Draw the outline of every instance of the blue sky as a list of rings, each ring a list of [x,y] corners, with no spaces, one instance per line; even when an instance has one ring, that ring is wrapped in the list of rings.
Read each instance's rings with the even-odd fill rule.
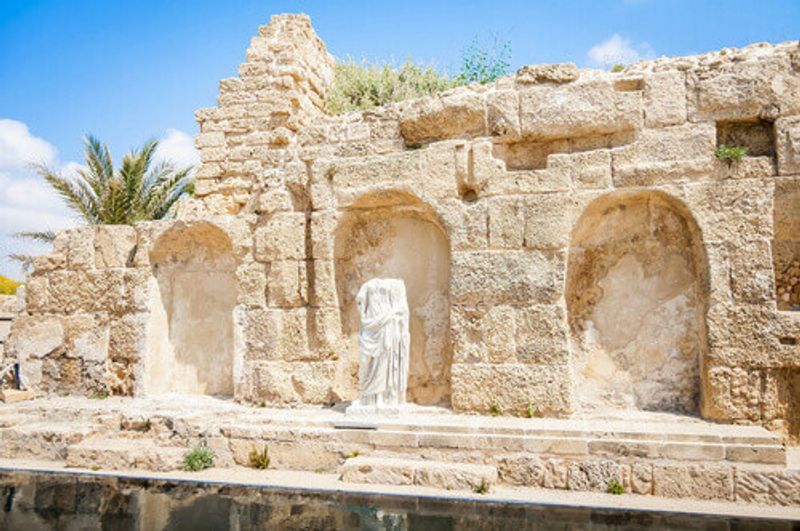
[[[493,34],[512,42],[512,68],[531,63],[572,61],[581,66],[601,66],[611,58],[630,60],[640,57],[683,55],[763,41],[780,42],[800,37],[800,0],[719,1],[647,0],[525,1],[304,1],[173,0],[169,1],[33,0],[0,0],[0,184],[6,192],[0,195],[0,254],[21,248],[4,235],[13,231],[65,226],[73,222],[68,213],[24,165],[26,159],[44,160],[60,168],[81,161],[81,136],[90,131],[106,141],[117,156],[153,136],[164,139],[163,157],[185,162],[193,160],[190,137],[196,133],[193,110],[214,104],[219,79],[234,76],[252,35],[277,12],[306,12],[333,55],[402,60],[409,56],[454,71],[458,69],[461,52],[474,36],[488,38]],[[0,273],[20,277],[17,266],[0,260]]]

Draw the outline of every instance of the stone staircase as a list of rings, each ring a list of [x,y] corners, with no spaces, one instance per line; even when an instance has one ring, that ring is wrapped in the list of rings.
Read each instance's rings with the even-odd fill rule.
[[[354,419],[331,409],[261,409],[205,398],[188,401],[110,398],[106,400],[68,399],[37,400],[0,408],[0,458],[54,460],[72,467],[112,470],[131,469],[165,471],[180,469],[185,451],[200,443],[207,444],[216,454],[215,467],[247,466],[250,452],[268,447],[272,469],[312,471],[338,475],[343,482],[412,485],[481,492],[499,485],[605,492],[611,484],[636,494],[763,503],[800,506],[800,469],[787,467],[787,451],[777,436],[760,427],[710,424],[699,419],[666,415],[627,419],[564,419],[489,417],[423,411],[392,418]]]

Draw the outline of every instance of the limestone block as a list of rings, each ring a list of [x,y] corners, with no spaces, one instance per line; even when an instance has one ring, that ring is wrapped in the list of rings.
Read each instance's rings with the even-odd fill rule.
[[[567,363],[569,359],[567,322],[563,305],[528,305],[517,310],[515,318],[515,326],[516,359],[521,363],[551,365],[562,365]]]
[[[336,238],[336,229],[339,223],[339,215],[334,211],[312,212],[310,221],[311,241],[311,249],[312,257],[316,259],[330,259],[334,258],[334,246]]]
[[[585,491],[606,492],[611,482],[614,481],[622,485],[623,481],[623,472],[622,467],[619,463],[609,460],[604,461],[578,461],[570,463],[568,474],[568,486],[569,490]]]
[[[498,460],[497,467],[499,478],[502,483],[511,485],[535,487],[541,487],[544,481],[546,465],[540,458],[526,455],[514,455],[512,456],[503,457]]]
[[[688,87],[693,97],[689,97],[689,119],[693,121],[714,120],[734,120],[764,118],[769,119],[800,113],[800,77],[794,72],[788,56],[775,54],[773,56],[751,60],[728,62],[703,69],[690,71],[688,75]]]
[[[716,129],[712,123],[690,124],[653,129],[642,129],[634,143],[612,149],[613,165],[613,178],[615,186],[641,186],[674,182],[679,182],[712,173],[715,167]]]
[[[92,362],[103,362],[108,358],[109,340],[109,325],[96,320],[94,316],[85,314],[77,314],[63,318],[62,325],[64,329],[66,341],[66,356],[77,358]]]
[[[775,287],[771,248],[770,242],[766,240],[756,240],[732,247],[730,251],[730,263],[731,271],[730,282],[732,294],[735,300],[751,303],[764,303],[774,300]]]
[[[315,260],[310,264],[313,269],[308,275],[309,279],[309,302],[312,306],[319,307],[338,307],[338,303],[334,262],[331,260]],[[310,281],[313,277],[313,283]]]
[[[285,260],[300,260],[305,258],[305,243],[306,221],[305,213],[276,213],[263,224],[256,229],[254,237],[255,241],[255,258],[260,261]]]
[[[546,83],[554,83],[559,84],[568,83],[578,79],[581,74],[574,63],[561,63],[559,64],[550,64],[526,65],[517,70],[516,77],[516,83],[523,85]]]
[[[571,153],[554,153],[547,156],[547,167],[550,173],[558,175],[565,174],[570,176],[574,186],[579,189],[606,189],[610,187],[612,174],[611,169],[611,152],[606,149],[597,149],[593,150]]]
[[[130,226],[120,225],[102,225],[97,227],[94,242],[95,267],[100,268],[120,268],[128,266],[132,259],[132,254],[136,245],[136,232],[134,228]]]
[[[418,196],[428,199],[443,199],[449,197],[457,197],[458,187],[456,161],[456,145],[452,142],[438,142],[421,150],[421,174],[422,178],[419,183]]]
[[[482,96],[466,86],[455,90],[445,95],[436,97],[428,97],[401,104],[400,131],[406,143],[409,144],[454,138],[470,135],[480,135],[485,131],[484,116],[484,102]]]
[[[483,252],[453,252],[452,261],[451,286],[451,301],[456,304],[489,303],[515,303],[519,304],[550,303],[560,296],[564,280],[565,264],[563,255],[555,253],[547,253],[535,251],[505,251]]]
[[[67,249],[67,258],[68,266],[72,269],[90,269],[95,267],[94,246],[95,226],[82,226],[64,230],[69,236],[69,246]]]
[[[649,463],[638,462],[631,465],[630,484],[630,489],[632,493],[645,495],[652,494],[653,486],[653,466]]]
[[[572,83],[556,87],[541,85],[537,85],[520,91],[521,124],[522,134],[531,139],[542,140],[602,135],[640,128],[642,120],[642,97],[640,92],[621,92],[615,91],[610,81],[602,78],[588,81]]]
[[[773,182],[761,179],[749,179],[723,182],[693,184],[686,187],[685,202],[695,217],[703,235],[704,242],[726,242],[738,244],[743,241],[772,239],[773,197]]]
[[[0,391],[0,401],[7,404],[12,404],[34,399],[36,396],[34,392],[30,390],[4,389]]]
[[[489,244],[491,248],[502,249],[520,249],[523,245],[525,226],[522,207],[517,199],[507,198],[496,198],[489,202],[488,212]]]
[[[264,215],[271,215],[277,212],[287,212],[293,210],[291,196],[287,190],[277,190],[271,189],[263,191],[259,194],[258,199],[257,214]]]
[[[366,458],[349,459],[342,468],[340,480],[349,483],[360,483],[394,485],[414,485],[415,470],[404,460],[397,460],[383,459],[379,461]]]
[[[567,485],[569,468],[569,462],[561,459],[549,459],[546,461],[544,482],[543,486],[546,488],[567,489]]]
[[[271,403],[293,403],[302,402],[306,404],[323,404],[329,402],[332,384],[335,374],[335,362],[309,362],[295,363],[279,361],[268,361],[251,365],[245,371],[246,377],[249,381],[249,397],[253,400],[264,400]]]
[[[653,495],[677,498],[691,498],[705,500],[733,500],[733,469],[726,466],[702,465],[678,465],[655,464],[653,468]]]
[[[543,250],[562,249],[568,246],[572,229],[576,224],[585,206],[596,194],[555,193],[557,194],[539,194],[526,197],[524,204],[525,217],[524,228],[524,243],[526,248]]]
[[[488,212],[487,203],[481,201],[470,203],[455,199],[439,202],[439,210],[444,227],[449,237],[452,251],[460,251],[480,249],[486,249],[488,245],[488,224],[487,220]]]
[[[357,199],[363,192],[380,184],[391,183],[393,187],[397,187],[400,183],[404,183],[419,186],[423,179],[421,171],[421,154],[423,150],[418,149],[380,156],[358,157],[337,160],[333,162],[327,174],[332,183],[340,207],[345,206]],[[350,195],[346,195],[350,188]]]
[[[64,330],[59,317],[36,315],[21,315],[12,322],[11,330],[5,345],[7,355],[15,357],[24,365],[27,359],[40,359],[63,348],[64,342]]]
[[[273,309],[267,310],[251,309],[245,313],[244,325],[244,337],[247,359],[276,360],[286,359],[291,360],[308,359],[314,355],[308,351],[306,311],[303,307],[295,309]]]
[[[236,270],[238,294],[237,302],[248,307],[261,308],[266,306],[267,302],[267,278],[265,265],[257,262],[242,264]]]
[[[122,271],[122,300],[115,303],[110,297],[100,297],[96,309],[100,311],[109,311],[115,308],[127,312],[141,312],[149,309],[151,300],[151,290],[155,289],[156,282],[151,270],[147,268],[129,268]],[[115,287],[119,271],[104,275],[101,271],[97,276],[101,278],[96,289],[101,290],[106,286]]]
[[[108,350],[108,358],[113,361],[125,361],[134,362],[140,360],[146,352],[146,336],[149,317],[148,313],[130,313],[111,320],[110,324]]]
[[[305,261],[291,260],[276,260],[269,263],[269,272],[267,276],[267,299],[269,307],[298,307],[304,305],[307,301],[307,277]]]
[[[791,116],[776,120],[775,125],[775,140],[778,164],[778,170],[781,175],[787,175],[800,174],[800,116]]]
[[[206,133],[200,133],[195,138],[195,147],[199,149],[207,147],[220,147],[225,145],[225,135],[221,132],[210,132]]]
[[[452,405],[455,410],[488,412],[495,406],[504,412],[524,412],[529,404],[545,415],[566,415],[571,411],[570,390],[570,375],[567,366],[552,366],[509,364],[500,365],[484,364],[453,364],[452,369]]]
[[[30,312],[39,312],[46,311],[49,307],[49,281],[47,275],[33,274],[29,276],[25,285],[24,298],[25,309]]]
[[[501,91],[491,92],[487,95],[487,116],[489,133],[494,136],[506,138],[518,138],[520,134],[519,101],[517,90],[499,90]]]
[[[336,359],[341,351],[346,348],[343,344],[343,340],[339,310],[336,308],[325,307],[327,308],[314,308],[308,310],[308,323],[309,345],[310,357],[314,359]]]
[[[795,470],[761,471],[738,468],[735,475],[735,493],[737,502],[790,506],[800,506],[800,472]]]
[[[646,127],[659,127],[683,124],[686,120],[686,82],[684,72],[672,70],[650,73],[644,77],[644,118]]]
[[[451,490],[471,490],[481,485],[491,486],[497,479],[497,470],[492,466],[413,460],[407,459],[357,457],[349,460],[342,466],[341,481],[355,483],[371,483],[395,485],[413,485]]]
[[[746,419],[752,421],[760,420],[761,413],[761,383],[760,372],[737,368],[716,366],[708,369],[706,377],[706,397],[703,414],[709,418],[729,421]]]
[[[777,313],[770,306],[748,305],[750,304],[728,305],[717,304],[709,308],[707,315],[707,322],[709,343],[712,349],[709,355],[710,359],[726,365],[736,366],[744,363],[748,367],[767,366],[783,363],[779,338],[788,335],[790,336],[797,333],[783,327],[779,312]],[[732,349],[746,354],[746,358],[730,359],[722,357],[726,349]],[[795,323],[794,330],[800,329],[800,325]]]

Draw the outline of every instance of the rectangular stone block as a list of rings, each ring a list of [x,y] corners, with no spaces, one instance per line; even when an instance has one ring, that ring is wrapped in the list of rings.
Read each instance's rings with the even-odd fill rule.
[[[118,225],[102,225],[97,227],[94,239],[94,247],[95,267],[100,268],[120,268],[127,267],[132,261],[132,254],[136,245],[136,233],[134,228],[130,226]]]
[[[444,228],[450,239],[452,251],[459,251],[483,249],[488,248],[488,210],[485,200],[472,203],[467,203],[459,199],[451,199],[439,202],[440,212]]]
[[[269,271],[266,282],[267,290],[267,299],[269,307],[282,307],[289,308],[303,306],[307,301],[307,281],[306,262],[298,260],[275,260],[268,265]]]
[[[536,85],[520,91],[520,115],[522,134],[527,137],[540,140],[602,135],[640,128],[642,120],[642,96],[640,92],[619,92],[614,89],[610,81],[605,79],[580,81],[555,87],[548,85]]]
[[[467,87],[462,87],[442,97],[416,99],[401,104],[400,131],[407,144],[429,142],[451,138],[458,138],[467,135],[479,135],[485,131],[484,114],[485,116],[484,102],[482,95]]]
[[[615,186],[643,186],[685,181],[711,175],[715,168],[716,130],[713,124],[703,123],[641,130],[633,143],[612,149],[613,171],[613,178]]]
[[[305,260],[306,232],[306,217],[304,213],[296,212],[281,212],[273,215],[262,225],[257,228],[254,235],[255,243],[255,258],[260,261],[287,260]]]
[[[685,73],[681,71],[670,70],[666,71],[649,73],[644,77],[644,119],[646,127],[661,127],[671,125],[678,125],[684,123],[687,117],[686,106],[686,86]]]
[[[777,155],[779,175],[795,175],[800,174],[800,116],[792,116],[778,119],[775,123],[775,144]]]
[[[488,212],[489,228],[489,244],[491,248],[500,249],[520,249],[523,245],[525,226],[522,207],[517,199],[502,198],[490,199]]]
[[[571,390],[570,375],[567,366],[553,366],[510,364],[499,365],[489,364],[453,364],[452,369],[452,407],[456,410],[489,412],[494,406],[502,412],[524,412],[530,404],[544,415],[565,415],[571,411]]]
[[[773,184],[770,180],[756,179],[696,184],[685,186],[685,202],[697,221],[703,235],[703,242],[738,242],[772,239],[773,193]]]
[[[704,465],[685,465],[681,464],[669,465],[656,464],[653,468],[653,495],[676,498],[691,498],[705,500],[733,500],[733,468],[726,466]]]
[[[489,251],[485,252],[468,252],[452,253],[451,292],[452,302],[456,304],[495,303],[515,303],[519,304],[550,303],[556,300],[561,294],[565,270],[564,255],[557,253],[549,253],[534,251]]]

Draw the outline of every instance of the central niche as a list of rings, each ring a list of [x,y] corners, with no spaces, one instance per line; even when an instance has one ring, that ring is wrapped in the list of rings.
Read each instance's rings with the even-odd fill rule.
[[[572,335],[572,345],[577,397],[582,410],[632,409],[692,413],[699,409],[700,361],[707,351],[705,321],[707,267],[698,229],[690,215],[679,201],[661,192],[609,193],[588,205],[574,230],[569,251],[566,298]]]
[[[356,374],[359,360],[358,345],[359,319],[356,296],[361,286],[372,278],[399,278],[405,282],[410,314],[410,361],[407,400],[422,405],[447,405],[450,400],[450,373],[452,350],[449,334],[449,299],[450,251],[447,238],[432,209],[410,194],[392,192],[363,197],[345,212],[337,230],[335,244],[336,284],[343,331],[348,340],[348,358],[352,374]]]
[[[193,223],[188,225],[180,224],[166,231],[156,242],[150,254],[152,271],[158,285],[151,300],[145,375],[145,389],[148,394],[176,393],[233,396],[233,356],[234,334],[233,313],[237,297],[236,262],[230,239],[222,230],[208,223]]]

